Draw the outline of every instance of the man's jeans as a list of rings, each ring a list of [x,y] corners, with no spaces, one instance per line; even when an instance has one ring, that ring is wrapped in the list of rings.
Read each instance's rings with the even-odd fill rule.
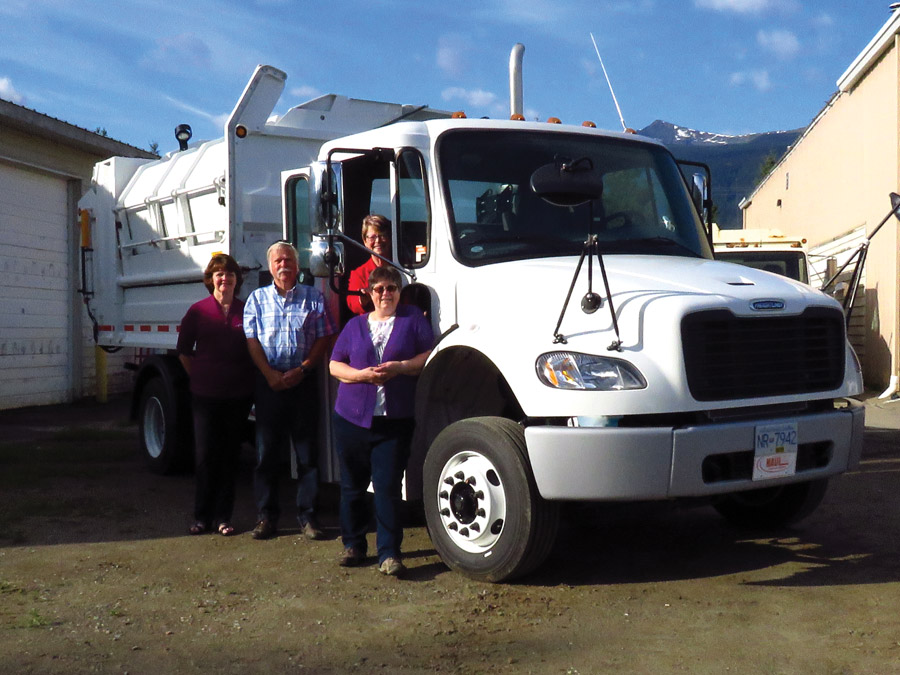
[[[279,492],[278,488],[281,468],[288,457],[289,448],[292,440],[297,465],[298,481],[296,500],[298,521],[302,526],[314,515],[318,486],[316,430],[318,414],[318,398],[316,392],[316,377],[311,374],[295,387],[285,391],[273,391],[262,375],[258,373],[256,383],[256,437],[257,463],[254,474],[254,487],[258,518],[277,524],[280,514]]]

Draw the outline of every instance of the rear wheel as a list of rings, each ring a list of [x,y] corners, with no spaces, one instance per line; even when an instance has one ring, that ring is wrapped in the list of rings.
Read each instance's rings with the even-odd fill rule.
[[[740,527],[758,529],[779,527],[797,522],[811,514],[821,502],[827,489],[828,479],[822,479],[806,482],[734,493],[717,499],[713,504],[714,508],[728,521]]]
[[[155,377],[144,386],[141,393],[138,410],[139,435],[142,453],[152,471],[161,474],[175,473],[188,467],[191,453],[191,436],[189,426],[190,413],[179,404],[177,394],[170,388],[162,377]]]
[[[504,418],[484,417],[458,421],[442,431],[429,449],[424,468],[425,504],[426,521],[433,544],[443,560],[451,568],[477,580],[496,582],[511,580],[534,570],[545,560],[554,543],[559,517],[558,504],[542,500],[538,493],[527,457],[524,435],[520,425]]]

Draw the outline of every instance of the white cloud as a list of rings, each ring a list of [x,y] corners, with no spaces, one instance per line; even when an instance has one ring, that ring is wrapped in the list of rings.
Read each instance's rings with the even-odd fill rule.
[[[290,95],[303,101],[307,101],[319,97],[321,94],[319,90],[309,85],[305,85],[301,86],[295,87],[290,90]]]
[[[495,106],[499,101],[496,94],[480,89],[471,90],[460,87],[451,87],[443,90],[441,95],[443,100],[449,102],[456,100],[462,100],[465,104],[474,108],[486,108]]]
[[[545,0],[495,0],[482,4],[477,11],[483,16],[488,15],[508,23],[516,25],[522,25],[541,26],[571,12],[571,7],[567,7],[567,2],[558,2],[553,6],[553,11],[549,11]]]
[[[771,31],[760,30],[757,34],[757,43],[764,49],[770,52],[781,58],[789,58],[797,54],[800,50],[800,44],[798,39],[793,32],[785,30],[769,30]]]
[[[11,79],[7,77],[0,78],[0,99],[3,99],[19,105],[23,104],[25,100],[24,96],[17,91],[13,85]]]
[[[163,95],[163,98],[176,107],[180,109],[211,121],[216,122],[223,116],[218,116],[208,112],[204,111],[184,102],[167,95]],[[224,115],[224,119],[227,119],[228,115]]]
[[[437,65],[446,75],[456,78],[464,75],[468,65],[467,55],[471,50],[471,44],[468,39],[462,36],[450,34],[439,37],[436,58]]]
[[[210,68],[212,52],[204,40],[192,33],[182,33],[171,37],[163,37],[156,40],[156,48],[150,52],[142,59],[141,63],[156,70],[172,74],[182,74],[185,70],[194,69],[206,70]]]
[[[741,13],[753,13],[760,12],[772,6],[772,0],[694,0],[695,7],[703,9],[710,9],[716,11],[731,11]]]
[[[750,71],[734,72],[729,77],[729,83],[733,86],[743,86],[748,83],[759,91],[766,91],[771,90],[772,86],[768,71],[764,70],[752,70]]]

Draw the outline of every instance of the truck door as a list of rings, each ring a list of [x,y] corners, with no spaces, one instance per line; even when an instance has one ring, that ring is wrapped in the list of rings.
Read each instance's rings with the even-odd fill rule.
[[[329,311],[336,323],[340,314],[338,295],[333,292],[325,279],[314,279],[310,271],[310,259],[312,235],[317,220],[315,207],[318,203],[314,196],[315,190],[309,169],[300,169],[283,178],[284,190],[283,208],[284,238],[295,246],[299,252],[300,282],[315,286],[324,294]],[[333,450],[331,414],[337,384],[328,374],[327,362],[317,368],[317,381],[319,414],[318,421],[318,463],[320,478],[323,482],[336,482],[339,478],[337,457]],[[291,461],[295,460],[292,452]]]

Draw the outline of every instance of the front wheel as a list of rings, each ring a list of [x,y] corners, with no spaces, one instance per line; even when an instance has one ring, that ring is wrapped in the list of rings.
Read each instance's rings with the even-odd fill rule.
[[[713,503],[714,508],[728,521],[740,527],[756,529],[774,528],[795,523],[811,514],[821,502],[827,489],[828,479],[818,480],[746,491],[723,496]]]
[[[508,581],[536,569],[546,558],[553,546],[559,519],[558,505],[540,498],[528,461],[524,434],[520,426],[507,418],[483,417],[458,421],[442,431],[430,447],[424,465],[425,514],[430,537],[442,560],[452,569],[478,580],[493,582]]]

